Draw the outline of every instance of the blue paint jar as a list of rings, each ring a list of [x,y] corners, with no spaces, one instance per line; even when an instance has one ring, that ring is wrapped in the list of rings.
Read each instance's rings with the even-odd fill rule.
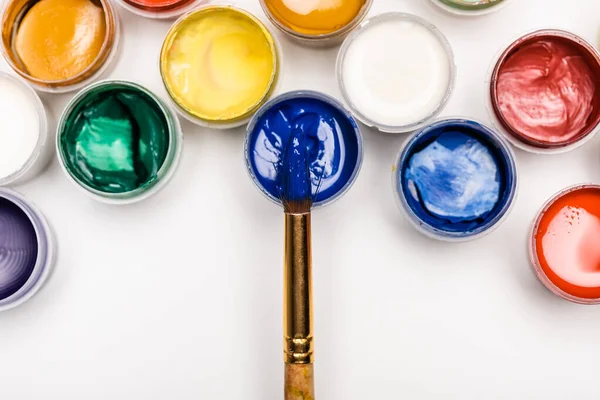
[[[416,133],[403,145],[394,168],[393,186],[400,208],[412,224],[421,232],[436,239],[451,241],[464,241],[476,239],[490,232],[499,225],[509,212],[515,200],[517,189],[517,175],[514,155],[509,145],[500,135],[477,121],[465,119],[444,119],[436,122]]]
[[[361,166],[363,157],[362,135],[355,120],[342,104],[330,96],[314,91],[296,91],[283,94],[271,100],[261,107],[248,124],[244,151],[247,168],[251,178],[262,193],[275,203],[281,204],[282,157],[293,130],[300,129],[304,130],[308,153],[314,207],[322,206],[335,200],[347,191],[355,181]]]

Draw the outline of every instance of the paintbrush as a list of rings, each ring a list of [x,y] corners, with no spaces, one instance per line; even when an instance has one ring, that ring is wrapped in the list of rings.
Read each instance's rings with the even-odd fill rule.
[[[311,211],[313,200],[311,177],[310,173],[306,129],[317,128],[310,114],[300,118],[294,125],[282,158],[281,198],[285,214],[284,279],[284,348],[285,370],[285,400],[314,400],[313,338],[312,293],[311,224]]]

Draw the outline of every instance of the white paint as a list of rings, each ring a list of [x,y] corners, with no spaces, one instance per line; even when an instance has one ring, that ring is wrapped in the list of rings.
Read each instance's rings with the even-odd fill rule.
[[[446,97],[452,78],[452,62],[450,54],[438,36],[431,30],[419,22],[404,14],[398,14],[397,16],[374,20],[359,32],[350,43],[342,60],[341,75],[345,89],[345,98],[367,122],[379,127],[399,128],[411,126],[434,115]]]
[[[40,118],[34,93],[27,88],[25,84],[0,74],[0,179],[3,179],[19,171],[25,166],[35,150],[40,136]]]

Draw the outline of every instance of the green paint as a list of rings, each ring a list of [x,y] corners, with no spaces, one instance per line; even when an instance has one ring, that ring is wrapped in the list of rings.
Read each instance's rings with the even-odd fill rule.
[[[498,5],[505,0],[437,0],[444,4],[457,9],[469,11],[482,10],[490,8]]]
[[[59,151],[68,173],[83,186],[102,193],[126,193],[151,186],[159,179],[162,168],[169,154],[169,148],[173,139],[173,124],[172,117],[158,98],[141,86],[125,82],[106,82],[94,86],[85,91],[76,98],[61,122],[59,130]]]

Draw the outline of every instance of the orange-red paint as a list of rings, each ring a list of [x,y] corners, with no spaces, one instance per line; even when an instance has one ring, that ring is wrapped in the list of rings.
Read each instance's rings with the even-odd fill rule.
[[[542,274],[542,281],[552,290],[556,292],[555,287],[568,295],[584,301],[600,299],[600,186],[582,186],[565,191],[551,202],[542,212],[536,224],[533,238],[534,250],[534,256],[537,260],[538,274]]]

